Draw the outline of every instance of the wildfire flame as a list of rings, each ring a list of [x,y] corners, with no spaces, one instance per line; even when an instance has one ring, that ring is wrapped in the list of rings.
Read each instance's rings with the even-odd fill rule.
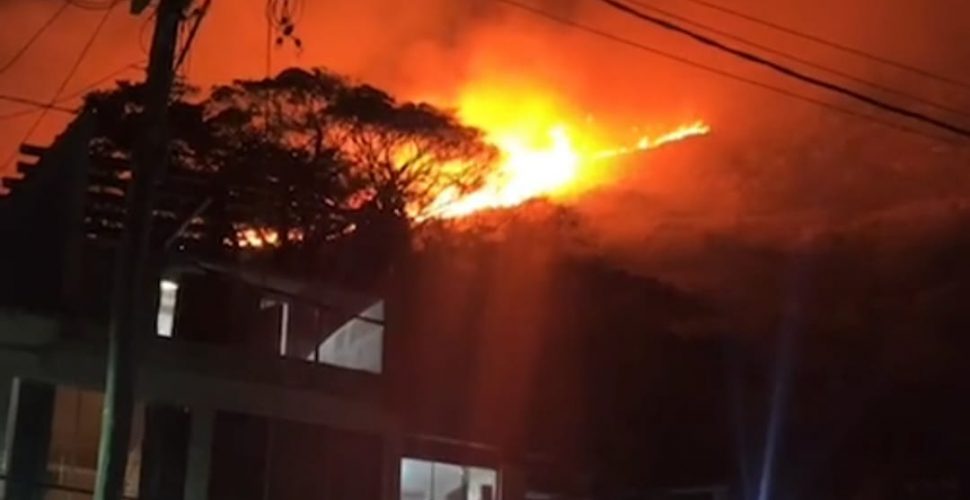
[[[479,211],[512,207],[540,197],[555,197],[577,192],[593,184],[592,180],[610,159],[651,149],[689,138],[708,134],[712,128],[703,121],[695,121],[654,137],[642,136],[630,147],[603,147],[601,135],[569,122],[550,98],[526,94],[512,97],[506,93],[478,89],[464,94],[459,100],[458,115],[466,123],[484,130],[488,141],[497,147],[502,154],[501,163],[480,189],[464,194],[451,190],[442,191],[420,219],[437,218],[459,218]]]
[[[661,135],[655,138],[651,138],[647,136],[641,137],[633,147],[624,147],[599,151],[593,157],[593,159],[605,159],[658,148],[670,143],[679,141],[693,137],[705,135],[709,133],[712,129],[704,122],[699,120],[692,123],[681,126],[671,131]]]
[[[470,193],[463,193],[456,189],[446,189],[436,195],[433,202],[422,211],[410,214],[415,221],[461,218],[480,211],[513,207],[538,198],[560,198],[586,191],[606,179],[610,161],[622,156],[655,149],[676,142],[710,133],[711,127],[702,120],[690,122],[660,134],[642,135],[627,146],[617,146],[612,134],[605,133],[587,116],[581,120],[576,119],[577,114],[552,98],[549,93],[482,85],[465,91],[458,100],[457,113],[463,123],[484,130],[487,141],[502,153],[497,167],[480,188]],[[226,242],[239,248],[255,250],[278,247],[286,242],[302,241],[303,233],[296,228],[282,234],[271,227],[240,226],[236,230],[235,241]],[[353,225],[346,230],[345,235],[356,230]]]
[[[244,229],[237,230],[236,239],[236,245],[241,248],[247,248],[260,249],[264,247],[277,247],[280,243],[279,233],[275,230],[271,228],[256,228],[248,227]]]
[[[304,240],[304,234],[303,229],[293,228],[282,235],[279,231],[271,227],[263,227],[241,226],[236,229],[235,236],[235,241],[228,240],[225,244],[234,245],[239,248],[246,249],[258,250],[266,248],[275,248],[280,246],[285,242],[299,242]]]

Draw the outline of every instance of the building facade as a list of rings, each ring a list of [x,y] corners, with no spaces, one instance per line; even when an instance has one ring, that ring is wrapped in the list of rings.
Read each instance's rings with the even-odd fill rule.
[[[726,500],[730,439],[719,433],[696,436],[709,457],[646,455],[641,440],[661,444],[669,417],[636,396],[638,378],[664,361],[660,348],[638,346],[644,331],[665,331],[668,319],[691,312],[693,306],[666,288],[616,272],[589,274],[565,266],[543,245],[475,257],[473,263],[450,257],[447,265],[413,262],[364,291],[240,261],[221,261],[188,251],[208,229],[197,215],[208,199],[186,195],[206,180],[191,172],[174,172],[163,187],[155,217],[160,248],[178,249],[161,257],[162,278],[150,289],[155,307],[136,336],[136,405],[125,493],[130,499],[253,500],[312,498],[438,500],[550,500],[556,498],[689,498]],[[0,249],[4,280],[0,290],[0,401],[2,418],[4,499],[84,499],[91,496],[97,459],[111,277],[123,206],[126,165],[115,161],[90,165],[86,152],[91,127],[83,115],[47,150],[26,147],[24,154],[36,158],[0,201],[0,226],[9,240]],[[701,410],[708,416],[700,427],[722,430],[716,411]],[[657,471],[658,478],[637,479],[641,463]],[[625,488],[614,477],[657,487]],[[706,364],[707,354],[691,352],[672,346]],[[697,470],[697,474],[666,474],[668,470]],[[717,401],[699,391],[700,401]]]
[[[154,291],[158,310],[136,339],[136,407],[125,487],[125,497],[169,499],[321,498],[372,499],[476,499],[514,498],[526,495],[525,450],[508,453],[500,443],[408,424],[401,412],[412,398],[399,367],[409,362],[397,354],[386,298],[331,288],[311,280],[260,273],[244,266],[188,259],[166,265],[167,272]],[[37,162],[21,164],[22,179],[6,180],[12,194],[0,199],[0,223],[9,237],[4,247],[4,283],[0,305],[0,404],[4,499],[89,498],[94,486],[105,365],[106,325],[118,215],[110,212],[123,205],[117,165],[90,165],[86,153],[91,123],[84,116],[72,124],[48,150],[25,147],[23,153]],[[178,211],[163,202],[156,217],[161,234],[176,229],[161,211]]]

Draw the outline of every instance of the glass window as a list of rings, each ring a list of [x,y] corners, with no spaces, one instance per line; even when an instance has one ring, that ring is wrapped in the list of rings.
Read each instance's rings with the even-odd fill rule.
[[[378,301],[345,323],[328,335],[309,358],[317,362],[347,368],[375,373],[382,373],[382,356],[384,325],[384,301]]]
[[[467,466],[409,458],[404,458],[401,462],[401,500],[495,500],[498,482],[497,472],[491,469]]]
[[[434,463],[432,471],[433,475],[432,484],[432,500],[464,500],[468,498],[467,491],[467,480],[464,468],[455,465],[439,463]]]
[[[45,496],[49,499],[79,500],[86,495],[70,492],[74,490],[93,491],[95,481],[103,399],[103,393],[66,386],[58,386],[56,390],[48,462],[49,482],[54,486]],[[124,495],[128,497],[137,497],[141,455],[141,443],[143,423],[143,407],[136,405],[132,428],[128,462],[125,476]],[[58,486],[66,488],[59,491]]]
[[[432,463],[427,461],[404,458],[401,464],[401,496],[402,500],[430,500],[431,494]]]
[[[468,474],[468,500],[495,500],[498,482],[496,470],[474,467],[467,468]]]

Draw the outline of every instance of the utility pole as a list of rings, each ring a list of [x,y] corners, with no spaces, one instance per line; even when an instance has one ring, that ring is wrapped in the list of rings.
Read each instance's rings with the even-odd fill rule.
[[[148,267],[151,260],[150,243],[155,187],[167,165],[169,140],[167,112],[174,77],[173,70],[179,25],[189,0],[159,0],[144,93],[143,136],[133,150],[132,179],[128,188],[126,223],[118,253],[109,327],[104,400],[94,500],[119,500],[123,497],[134,402],[134,345],[149,323],[146,319],[151,309],[148,278],[157,273]],[[131,0],[132,13],[138,13],[148,5],[145,0]]]

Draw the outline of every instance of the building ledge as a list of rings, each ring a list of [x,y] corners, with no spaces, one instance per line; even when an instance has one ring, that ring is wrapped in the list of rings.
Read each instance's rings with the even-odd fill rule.
[[[58,340],[60,328],[59,320],[48,315],[13,309],[0,308],[0,348],[36,348],[52,344]]]
[[[379,377],[371,374],[270,356],[248,356],[220,346],[195,344],[160,338],[149,338],[142,341],[136,357],[136,398],[146,401],[160,401],[192,407],[200,407],[330,425],[341,428],[372,432],[392,431],[395,420],[385,408]],[[90,329],[79,338],[58,336],[62,325],[55,317],[0,310],[0,375],[22,377],[97,390],[103,388],[106,346],[104,327]]]

